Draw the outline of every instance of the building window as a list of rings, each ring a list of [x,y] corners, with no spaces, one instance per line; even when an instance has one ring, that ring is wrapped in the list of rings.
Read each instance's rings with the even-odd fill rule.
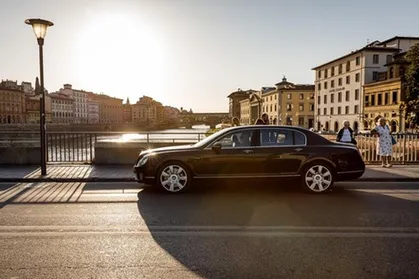
[[[349,106],[345,106],[345,114],[349,114]]]
[[[350,91],[346,91],[345,94],[345,101],[349,101]]]
[[[373,73],[373,81],[377,81],[378,79],[378,73],[379,72],[375,71]]]
[[[377,103],[377,105],[380,105],[378,106],[382,105],[382,94],[380,94],[382,93],[378,94]]]
[[[300,104],[299,107],[299,111],[304,111],[304,104]]]
[[[324,89],[327,89],[327,82],[324,82]]]
[[[359,82],[360,78],[360,74],[358,72],[355,76],[355,82]]]
[[[356,57],[356,65],[359,66],[360,64],[360,57],[358,57],[360,56]]]
[[[325,69],[324,74],[324,78],[327,78],[328,76],[328,69]]]
[[[355,100],[359,100],[359,89],[355,89]]]
[[[350,76],[348,76],[350,75],[346,76],[346,84],[350,84]]]
[[[318,77],[320,80],[321,76],[321,70],[319,70],[318,73]]]
[[[330,98],[330,102],[333,103],[334,103],[334,94],[333,93],[329,96],[332,96]]]
[[[335,84],[333,79],[331,82],[331,88],[334,88]]]
[[[324,108],[324,112],[323,110],[324,113],[322,114],[327,115],[327,108]]]
[[[338,81],[338,86],[342,86],[342,78],[339,78]]]
[[[312,111],[314,111],[314,104],[310,104],[309,106],[309,110]]]
[[[341,113],[341,107],[338,107],[338,115],[342,114]]]
[[[330,114],[333,115],[334,113],[334,108],[332,108],[334,107],[330,108]]]
[[[334,76],[335,74],[335,69],[334,65],[331,69],[331,76]]]
[[[321,105],[321,98],[319,95],[317,99],[319,99],[317,101],[318,105]]]
[[[393,91],[392,94],[393,95],[392,98],[392,102],[393,104],[397,104],[398,102],[398,93],[397,91]]]
[[[358,105],[355,105],[354,108],[354,113],[357,114],[358,114]]]
[[[327,104],[327,95],[324,95],[324,104]]]
[[[371,106],[375,106],[375,95],[371,95],[371,100],[370,104]]]
[[[299,126],[304,126],[304,117],[299,117],[298,123],[299,121]]]
[[[321,83],[318,83],[318,89],[320,92],[321,88]]]
[[[350,62],[349,60],[346,64],[346,72],[349,72],[350,70]]]
[[[300,94],[299,97],[300,100],[303,100],[304,98],[304,94]]]
[[[392,55],[387,55],[386,58],[386,62],[387,64],[392,62]]]
[[[379,64],[379,55],[375,54],[373,56],[373,64]]]
[[[341,74],[342,74],[342,68],[343,68],[342,64],[339,64],[338,69],[338,73]]]
[[[386,92],[385,95],[385,105],[389,105],[389,97],[390,93],[388,92]]]
[[[319,116],[321,112],[320,109],[318,109],[317,113]]]
[[[342,102],[342,95],[340,91],[338,94],[338,101],[339,103]]]
[[[394,76],[394,68],[392,67],[390,67],[389,72],[389,77],[391,80]]]
[[[287,95],[287,99],[291,99],[291,94],[289,92]]]

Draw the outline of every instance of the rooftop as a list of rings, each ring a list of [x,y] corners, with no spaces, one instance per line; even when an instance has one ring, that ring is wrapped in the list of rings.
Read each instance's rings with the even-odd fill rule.
[[[385,47],[384,45],[388,42],[397,39],[418,39],[419,41],[419,38],[415,37],[397,37],[397,36],[390,39],[386,40],[382,42],[378,41],[372,41],[374,42],[368,44],[360,49],[351,52],[347,54],[335,59],[315,67],[311,69],[313,70],[317,70],[317,69],[333,63],[340,60],[348,57],[355,54],[359,53],[363,51],[378,51],[391,52],[395,53],[401,50],[399,48],[389,47]]]

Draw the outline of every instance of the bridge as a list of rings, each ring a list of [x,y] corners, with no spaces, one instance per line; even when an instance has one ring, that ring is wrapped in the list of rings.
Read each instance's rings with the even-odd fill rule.
[[[180,113],[180,118],[181,126],[183,126],[186,128],[190,128],[195,125],[207,125],[211,127],[209,128],[214,128],[218,124],[227,122],[228,124],[230,121],[230,117],[228,112],[224,113],[215,112],[209,113],[194,113],[184,111]]]

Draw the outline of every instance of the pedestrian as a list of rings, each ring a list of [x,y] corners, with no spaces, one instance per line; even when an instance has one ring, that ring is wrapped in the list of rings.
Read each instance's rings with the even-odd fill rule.
[[[238,118],[237,117],[233,117],[232,120],[232,124],[233,128],[235,126],[240,126],[240,122]]]
[[[266,123],[260,118],[256,120],[254,125],[263,125]]]
[[[268,114],[264,113],[263,115],[262,113],[262,120],[264,125],[269,125],[269,118]]]
[[[381,167],[386,167],[388,168],[392,166],[390,163],[392,155],[392,146],[396,143],[394,138],[392,136],[389,128],[386,124],[386,119],[384,118],[380,118],[377,123],[377,125],[371,132],[371,134],[378,137],[377,142],[377,153],[381,158],[382,163]]]
[[[357,144],[357,143],[354,137],[354,131],[351,129],[349,121],[345,120],[343,123],[343,127],[338,133],[336,140],[338,142],[347,143],[351,143],[355,145]]]

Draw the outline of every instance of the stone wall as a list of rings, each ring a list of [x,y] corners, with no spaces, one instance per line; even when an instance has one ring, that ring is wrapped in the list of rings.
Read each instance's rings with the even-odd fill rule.
[[[92,164],[122,164],[133,165],[138,156],[141,151],[148,149],[169,146],[186,145],[191,143],[184,143],[180,142],[172,143],[154,143],[128,142],[97,142],[95,145],[95,157]]]
[[[8,143],[0,143],[0,164],[15,165],[36,165],[40,164],[40,146],[39,142],[12,142]]]

